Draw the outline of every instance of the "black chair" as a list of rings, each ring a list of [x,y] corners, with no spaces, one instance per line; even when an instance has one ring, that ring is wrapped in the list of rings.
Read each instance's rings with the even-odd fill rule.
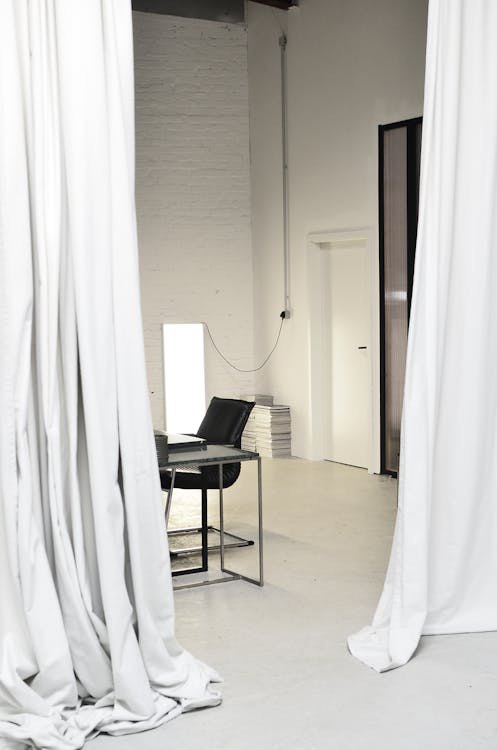
[[[241,400],[213,397],[200,426],[194,436],[205,439],[209,444],[228,445],[240,448],[242,433],[255,403]],[[196,473],[175,471],[174,488],[197,490],[201,490],[201,527],[178,529],[168,532],[171,537],[189,534],[202,534],[202,545],[172,550],[175,555],[202,552],[202,567],[197,570],[207,570],[207,551],[219,549],[219,545],[207,546],[208,531],[219,533],[219,529],[208,525],[207,510],[207,490],[220,489],[219,466],[199,467]],[[240,463],[223,464],[222,471],[223,490],[233,485],[239,477],[241,468]],[[244,539],[233,534],[224,533],[233,540],[225,544],[225,548],[252,545],[253,541]],[[161,486],[164,491],[171,491],[172,471],[160,469]],[[166,525],[168,521],[173,493],[169,492],[166,508]]]

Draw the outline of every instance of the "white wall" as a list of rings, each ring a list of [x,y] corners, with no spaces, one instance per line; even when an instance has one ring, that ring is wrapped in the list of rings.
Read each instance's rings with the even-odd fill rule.
[[[313,233],[370,228],[376,258],[378,225],[377,164],[378,125],[422,114],[427,0],[302,0],[300,7],[286,13],[249,2],[249,73],[252,173],[252,225],[254,254],[256,357],[270,347],[283,303],[283,256],[282,245],[280,51],[278,40],[282,28],[287,29],[288,43],[291,296],[292,317],[285,325],[281,345],[268,367],[256,379],[256,390],[273,393],[278,401],[292,406],[293,454],[312,458],[313,435],[311,422],[310,321],[312,289],[308,289],[308,236]]]
[[[145,343],[154,425],[163,425],[164,407],[161,327],[163,323],[207,321],[220,348],[240,367],[250,368],[253,364],[253,284],[251,247],[247,55],[247,32],[244,26],[135,12],[133,16],[135,45],[136,111],[136,189]],[[237,396],[253,387],[253,376],[235,374],[213,352],[211,345],[206,341],[207,398],[213,395]]]

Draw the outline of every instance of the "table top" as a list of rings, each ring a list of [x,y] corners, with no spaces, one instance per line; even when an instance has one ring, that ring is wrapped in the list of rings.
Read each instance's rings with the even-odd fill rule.
[[[171,451],[168,456],[168,460],[159,464],[159,469],[170,468],[174,468],[180,465],[196,465],[196,466],[226,462],[225,463],[249,460],[255,460],[259,458],[259,454],[254,452],[237,448],[220,445],[209,444],[206,448],[202,448]]]

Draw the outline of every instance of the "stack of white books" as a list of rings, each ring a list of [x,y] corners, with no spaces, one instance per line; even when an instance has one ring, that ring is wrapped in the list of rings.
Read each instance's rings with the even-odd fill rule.
[[[242,449],[256,451],[263,456],[271,457],[291,455],[291,424],[290,407],[285,405],[265,405],[256,402],[242,437]]]
[[[241,447],[245,450],[256,451],[256,408],[255,406],[250,415],[243,433],[242,438]],[[273,396],[266,394],[241,394],[240,399],[256,403],[256,407],[258,405],[273,406]]]
[[[252,409],[252,412],[248,420],[245,428],[242,434],[241,447],[243,450],[256,451],[256,443],[255,420],[255,416]]]
[[[257,410],[255,416],[256,438],[256,450],[260,455],[272,457],[279,456],[288,456],[291,452],[291,426],[290,407],[284,405],[262,406],[256,405],[253,411]]]

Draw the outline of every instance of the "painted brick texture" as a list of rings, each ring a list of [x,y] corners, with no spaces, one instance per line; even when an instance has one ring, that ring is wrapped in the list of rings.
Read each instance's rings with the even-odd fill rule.
[[[163,323],[207,322],[219,347],[239,368],[253,367],[253,278],[250,225],[250,185],[247,38],[246,27],[212,22],[134,12],[136,111],[136,196],[146,356],[154,426],[162,426],[164,422],[163,371],[161,328]],[[206,395],[238,396],[242,392],[253,390],[253,375],[238,374],[221,361],[206,338]]]

